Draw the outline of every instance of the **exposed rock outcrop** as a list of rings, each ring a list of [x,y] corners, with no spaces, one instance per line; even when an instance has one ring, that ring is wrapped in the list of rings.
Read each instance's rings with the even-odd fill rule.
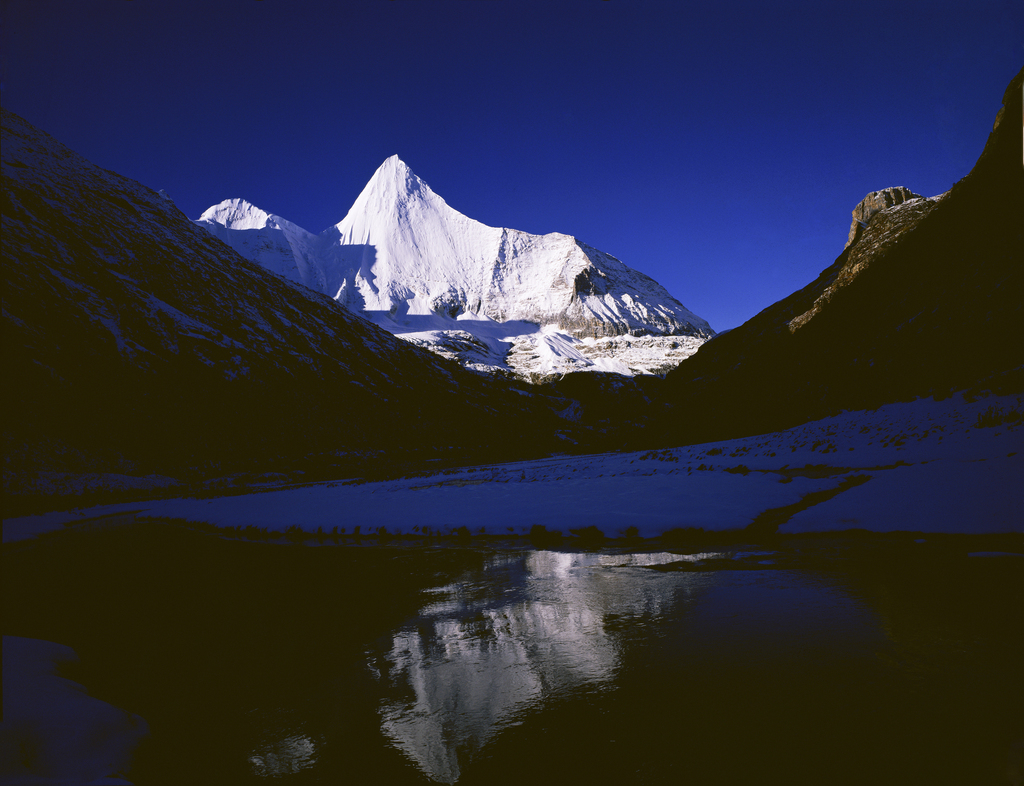
[[[929,198],[919,197],[903,187],[873,192],[860,202],[854,211],[855,243],[848,242],[843,254],[831,268],[822,275],[827,282],[811,308],[788,322],[791,332],[804,326],[830,302],[838,290],[848,285],[885,251],[903,238],[905,234],[913,230],[922,220],[947,194],[943,194]],[[857,213],[868,216],[862,224],[858,223]],[[891,205],[883,206],[891,201]]]
[[[867,194],[852,211],[852,221],[845,249],[855,242],[866,227],[871,218],[880,211],[895,206],[912,199],[921,198],[921,196],[902,186],[887,188]]]

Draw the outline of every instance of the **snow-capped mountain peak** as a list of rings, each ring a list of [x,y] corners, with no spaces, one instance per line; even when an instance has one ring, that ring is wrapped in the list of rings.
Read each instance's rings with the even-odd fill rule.
[[[376,192],[390,191],[397,196],[402,194],[415,195],[423,191],[435,196],[427,184],[419,178],[397,154],[391,156],[383,162],[368,182],[365,190]]]
[[[460,360],[467,365],[534,375],[589,369],[633,373],[656,373],[673,367],[714,334],[708,323],[688,310],[654,280],[566,234],[533,235],[513,229],[489,227],[453,209],[395,154],[376,170],[342,221],[315,237],[291,224],[240,201],[223,203],[205,213],[199,222],[251,259],[321,291],[393,333]],[[251,231],[278,227],[298,260],[292,273],[286,272],[286,260],[275,252],[245,250],[233,228]],[[626,358],[623,351],[635,349],[631,337],[650,337],[639,357]],[[556,338],[560,350],[555,353],[541,351]]]
[[[393,155],[379,167],[363,189],[342,221],[335,225],[338,235],[337,242],[341,245],[382,241],[397,232],[399,243],[391,242],[385,244],[396,249],[403,244],[413,256],[422,256],[426,250],[437,251],[436,244],[439,234],[461,234],[469,224],[484,226],[454,210],[403,162],[397,155]],[[453,223],[461,226],[457,228],[450,227]],[[323,234],[331,234],[330,228]]]

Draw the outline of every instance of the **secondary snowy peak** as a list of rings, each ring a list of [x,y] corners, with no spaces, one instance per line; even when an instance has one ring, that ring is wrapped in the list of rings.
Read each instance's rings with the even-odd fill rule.
[[[260,229],[272,223],[274,217],[243,199],[228,199],[207,209],[198,219],[196,223],[211,222],[219,224],[229,229],[243,230],[252,229]]]
[[[240,231],[266,228],[279,230],[309,238],[315,237],[312,233],[277,215],[269,213],[243,199],[237,198],[225,200],[207,209],[196,222],[201,225],[216,224],[227,229]]]
[[[276,215],[268,213],[243,199],[228,199],[207,209],[195,223],[203,227],[247,258],[278,274],[318,291],[324,291],[325,276],[316,254],[317,237],[298,226]]]

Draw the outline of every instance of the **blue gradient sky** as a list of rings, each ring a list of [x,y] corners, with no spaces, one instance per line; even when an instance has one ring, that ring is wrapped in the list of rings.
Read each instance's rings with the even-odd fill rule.
[[[170,194],[191,219],[221,199],[240,196],[315,233],[340,220],[381,161],[395,152],[452,207],[484,223],[538,233],[567,232],[657,279],[717,330],[734,327],[812,279],[842,251],[853,206],[869,191],[900,184],[926,195],[940,194],[970,170],[983,147],[1007,84],[1024,63],[1024,4],[1020,0],[811,2],[518,2],[230,0],[81,0],[7,0],[3,7],[3,104],[94,162]]]

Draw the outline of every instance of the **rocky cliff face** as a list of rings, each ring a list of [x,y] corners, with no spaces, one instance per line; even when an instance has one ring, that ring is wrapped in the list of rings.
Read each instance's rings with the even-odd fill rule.
[[[826,280],[821,292],[808,310],[790,320],[788,325],[791,332],[803,327],[825,307],[840,289],[848,285],[872,263],[922,221],[943,198],[945,194],[925,199],[902,187],[885,189],[868,194],[853,211],[854,221],[850,239],[840,260],[827,271]]]
[[[893,187],[871,192],[865,196],[852,211],[852,221],[847,242],[845,248],[853,244],[860,234],[867,226],[871,218],[878,212],[902,203],[912,199],[921,198],[921,195],[915,193],[904,187]]]

